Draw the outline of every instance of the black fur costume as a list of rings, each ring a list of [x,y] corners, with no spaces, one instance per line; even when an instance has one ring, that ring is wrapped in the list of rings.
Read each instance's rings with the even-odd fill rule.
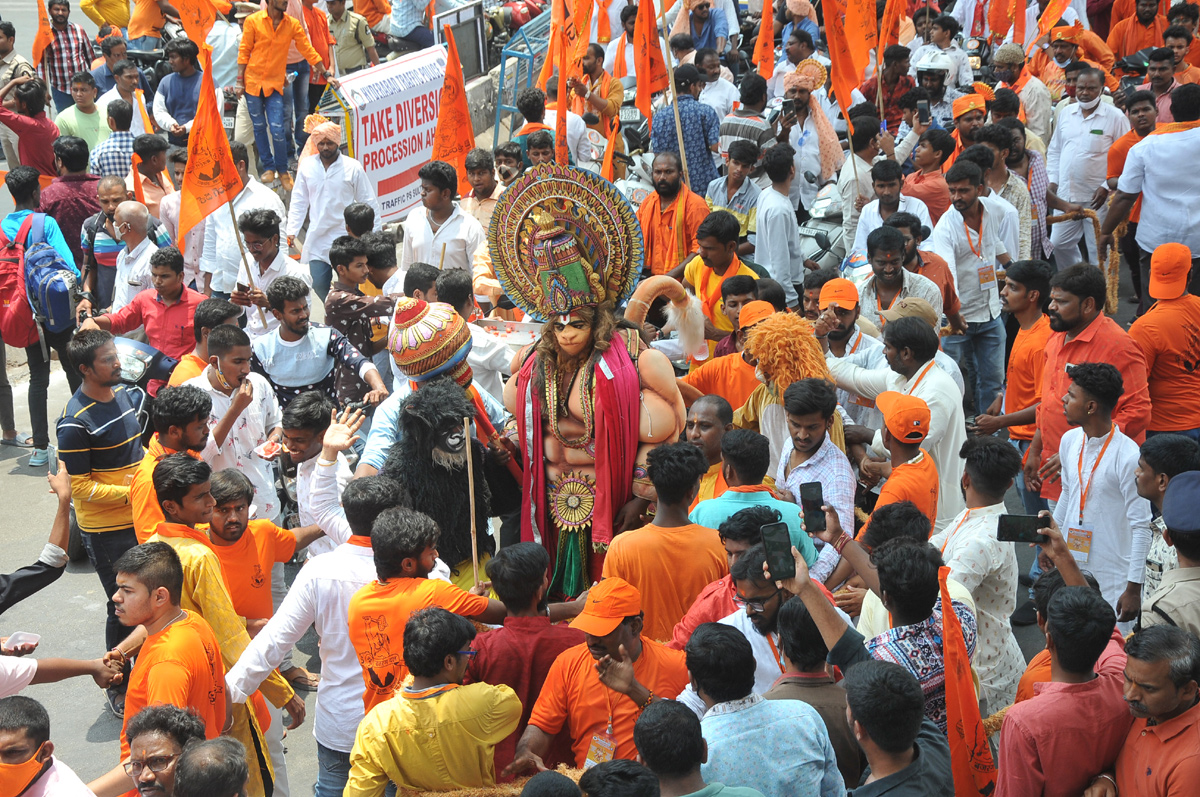
[[[440,438],[453,428],[462,429],[464,417],[474,417],[475,408],[462,387],[448,376],[429,381],[404,399],[398,421],[400,440],[390,451],[381,473],[398,481],[405,486],[412,500],[414,509],[431,517],[441,530],[438,546],[440,558],[453,570],[471,559],[469,483],[466,467],[449,467],[434,457],[435,448]],[[495,554],[494,541],[489,532],[491,493],[484,470],[485,446],[472,436],[468,442],[473,461],[475,484],[476,533],[479,554]]]

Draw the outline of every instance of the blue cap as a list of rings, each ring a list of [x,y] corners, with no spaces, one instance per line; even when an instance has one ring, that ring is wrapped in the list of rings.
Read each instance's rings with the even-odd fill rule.
[[[1166,490],[1161,510],[1164,523],[1172,533],[1200,533],[1200,471],[1188,471],[1179,474],[1171,479]]]

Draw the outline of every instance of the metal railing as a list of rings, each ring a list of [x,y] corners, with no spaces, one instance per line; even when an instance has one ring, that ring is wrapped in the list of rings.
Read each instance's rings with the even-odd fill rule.
[[[534,85],[534,76],[540,72],[548,50],[552,16],[548,7],[540,15],[531,20],[516,31],[502,51],[501,57],[493,142],[493,148],[499,144],[502,121],[508,121],[511,128],[511,117],[518,112],[515,103],[517,93],[523,88]]]

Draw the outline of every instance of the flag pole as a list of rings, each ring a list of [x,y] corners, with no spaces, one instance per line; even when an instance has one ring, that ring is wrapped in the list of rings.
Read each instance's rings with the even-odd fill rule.
[[[256,289],[252,272],[246,257],[246,252],[241,235],[239,231],[235,212],[232,205],[232,200],[225,203],[229,210],[230,215],[234,225],[234,236],[238,244],[241,257],[241,261],[246,268],[246,272],[251,290]],[[264,312],[261,306],[256,306],[260,316],[260,321],[265,329],[267,325],[267,321]]]
[[[475,486],[475,478],[473,466],[473,448],[470,433],[470,417],[463,417],[463,431],[466,445],[469,494],[470,524],[473,576],[475,586],[480,584],[478,562],[479,557],[476,525]]]
[[[679,110],[679,100],[678,91],[675,85],[672,58],[669,46],[664,57],[664,62],[668,73],[669,89],[674,97],[673,112],[676,129],[676,133],[683,173],[683,180],[691,189],[688,173],[687,158],[682,134]],[[666,30],[665,22],[666,4],[663,2],[659,18],[661,30]],[[681,4],[679,14],[690,14],[685,4]],[[664,36],[660,32],[659,39],[660,46]]]

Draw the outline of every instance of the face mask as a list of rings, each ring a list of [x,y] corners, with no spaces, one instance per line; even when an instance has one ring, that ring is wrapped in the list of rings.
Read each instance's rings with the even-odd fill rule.
[[[1060,60],[1055,56],[1054,62],[1059,68],[1063,68],[1070,63],[1072,59]]]
[[[1091,111],[1095,109],[1101,101],[1099,94],[1096,98],[1089,102],[1085,102],[1081,100],[1078,101],[1079,106],[1086,111]]]
[[[38,759],[43,746],[39,746],[38,750],[26,761],[19,764],[0,764],[0,797],[15,797],[23,792],[40,774],[46,762]]]
[[[767,384],[767,379],[759,366],[755,366],[755,374],[757,381],[763,384]]]

